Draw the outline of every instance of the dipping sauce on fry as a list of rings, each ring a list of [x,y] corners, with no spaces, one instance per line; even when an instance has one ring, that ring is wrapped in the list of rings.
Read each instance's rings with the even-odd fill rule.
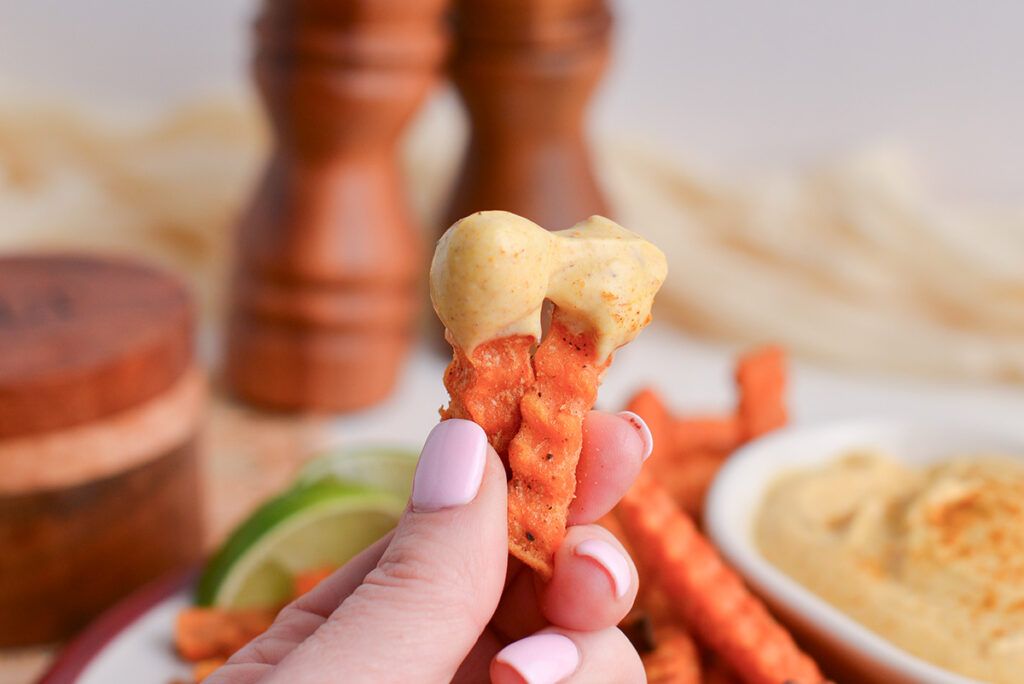
[[[596,333],[598,361],[604,361],[613,350],[631,341],[649,321],[652,302],[667,273],[666,259],[658,247],[604,217],[594,216],[566,230],[551,233],[525,218],[503,211],[477,212],[455,223],[438,241],[430,271],[430,292],[435,309],[457,344],[469,354],[481,343],[499,337],[521,334],[541,338],[541,310],[545,299],[550,300],[583,329]]]
[[[859,622],[904,649],[951,671],[998,684],[1019,684],[1024,674],[1024,463],[995,455],[970,456],[928,467],[907,466],[878,453],[852,453],[827,466],[786,475],[770,488],[757,517],[754,536],[763,555],[787,574]]]

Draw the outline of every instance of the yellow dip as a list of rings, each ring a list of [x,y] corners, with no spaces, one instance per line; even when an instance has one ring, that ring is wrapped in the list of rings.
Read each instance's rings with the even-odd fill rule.
[[[594,216],[566,230],[550,233],[531,221],[507,212],[490,211],[473,214],[455,223],[438,241],[430,271],[430,293],[436,311],[458,345],[469,354],[479,344],[498,337],[524,333],[540,340],[542,303],[548,299],[580,327],[594,332],[599,360],[603,361],[614,349],[631,341],[649,321],[652,302],[667,273],[666,259],[660,250],[636,234],[603,217]]]
[[[906,466],[877,453],[854,453],[825,467],[787,475],[770,488],[757,518],[755,537],[763,555],[790,576],[862,624],[908,651],[950,670],[997,684],[1024,683],[1024,463],[994,456],[965,458],[927,468]]]

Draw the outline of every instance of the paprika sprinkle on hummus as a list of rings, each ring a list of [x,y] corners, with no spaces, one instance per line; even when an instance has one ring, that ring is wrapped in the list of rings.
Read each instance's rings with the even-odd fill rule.
[[[1024,669],[1024,463],[991,454],[960,458],[926,468],[903,465],[878,453],[862,452],[849,455],[825,467],[787,475],[769,490],[756,522],[755,537],[763,555],[779,568],[848,615],[909,652],[952,671],[999,684],[1017,684]]]

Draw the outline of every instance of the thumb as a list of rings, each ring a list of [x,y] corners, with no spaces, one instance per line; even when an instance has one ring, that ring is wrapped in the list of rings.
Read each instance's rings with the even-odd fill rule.
[[[315,633],[278,665],[268,682],[449,682],[493,615],[502,592],[507,562],[506,481],[503,467],[478,424],[453,418],[436,426],[426,440],[418,463],[410,502],[376,568]]]

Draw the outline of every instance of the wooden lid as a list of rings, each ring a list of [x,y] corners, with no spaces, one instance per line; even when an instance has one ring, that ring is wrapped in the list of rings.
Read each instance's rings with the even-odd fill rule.
[[[134,406],[167,390],[189,367],[192,357],[193,306],[184,284],[151,268],[122,260],[81,256],[36,255],[0,258],[0,439],[54,430],[95,420]]]

